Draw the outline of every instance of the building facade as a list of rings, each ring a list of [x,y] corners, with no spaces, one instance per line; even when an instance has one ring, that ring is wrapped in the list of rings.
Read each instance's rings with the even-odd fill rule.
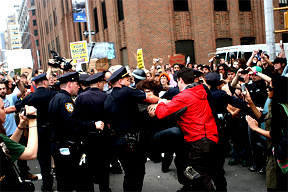
[[[13,50],[22,49],[21,33],[20,35],[19,32],[20,27],[17,20],[19,14],[20,8],[19,10],[19,5],[14,5],[14,11],[13,15],[9,15],[6,20],[7,26],[7,31],[6,36],[7,34],[6,48],[8,50]]]
[[[183,53],[191,58],[191,61],[200,64],[207,64],[209,59],[208,54],[215,52],[216,48],[225,46],[245,44],[256,44],[265,43],[264,5],[263,0],[177,0],[89,0],[89,9],[91,30],[97,33],[91,37],[93,42],[114,42],[116,54],[116,59],[111,60],[112,65],[122,64],[136,67],[137,64],[135,54],[139,48],[143,48],[144,61],[146,68],[151,66],[153,58],[163,58],[164,62],[168,64],[168,55],[172,55],[178,53]],[[60,0],[56,1],[48,0],[37,0],[37,18],[43,63],[47,63],[49,58],[51,58],[50,50],[54,50],[60,53],[60,55],[67,58],[71,58],[69,43],[77,41],[88,40],[83,34],[88,28],[86,23],[73,23],[72,4],[72,0]],[[284,24],[283,13],[278,11],[274,13],[275,29],[284,29]],[[287,6],[287,0],[273,0],[274,7]],[[282,38],[282,34],[276,34],[276,43]]]
[[[20,31],[22,36],[22,48],[25,49],[31,49],[33,63],[34,69],[36,69],[41,66],[41,53],[40,49],[37,49],[41,46],[40,45],[38,33],[38,29],[36,11],[37,8],[35,4],[35,0],[22,0],[22,1],[19,14],[18,21],[20,27]],[[35,52],[37,51],[38,53]]]

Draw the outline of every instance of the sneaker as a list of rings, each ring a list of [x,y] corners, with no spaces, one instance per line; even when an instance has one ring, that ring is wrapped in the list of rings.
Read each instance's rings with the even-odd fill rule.
[[[30,181],[34,180],[38,180],[38,176],[34,175],[32,175],[32,174],[28,172],[28,174],[24,176],[21,176],[21,179],[24,180],[32,180]]]
[[[262,167],[259,171],[260,174],[265,175],[266,173],[266,168],[264,167]]]

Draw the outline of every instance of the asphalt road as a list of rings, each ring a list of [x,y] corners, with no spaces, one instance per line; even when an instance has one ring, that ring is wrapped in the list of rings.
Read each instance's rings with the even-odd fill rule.
[[[232,158],[226,158],[225,169],[226,172],[225,175],[228,185],[228,191],[236,192],[243,191],[251,191],[255,192],[266,191],[265,175],[262,175],[257,172],[250,172],[247,167],[242,167],[241,165],[231,166],[227,165],[227,162]],[[178,190],[182,187],[177,180],[176,169],[174,163],[170,166],[170,171],[164,174],[161,170],[161,163],[155,163],[149,160],[148,160],[146,164],[146,172],[143,189],[143,192],[157,192],[161,191],[170,192],[174,192]],[[122,188],[123,178],[124,174],[114,174],[110,173],[110,187],[114,192],[123,191]],[[39,174],[40,179],[41,178],[39,165],[37,160],[33,160],[28,162],[31,170],[29,171],[33,174]],[[37,191],[40,191],[42,182],[41,180],[36,180],[38,181],[33,181]],[[98,185],[95,184],[95,191],[99,191]],[[54,182],[53,188],[56,192],[56,182]],[[80,176],[75,175],[76,178]]]

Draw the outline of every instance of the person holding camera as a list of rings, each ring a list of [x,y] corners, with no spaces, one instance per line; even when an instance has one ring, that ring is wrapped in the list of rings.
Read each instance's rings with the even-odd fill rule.
[[[23,112],[19,114],[20,121],[18,127],[10,138],[6,136],[6,131],[3,125],[5,123],[5,119],[6,115],[3,101],[0,97],[0,136],[1,142],[0,140],[1,154],[1,167],[0,171],[1,175],[0,186],[1,191],[18,191],[23,189],[20,182],[18,178],[18,174],[14,168],[14,163],[17,159],[20,160],[31,160],[37,157],[38,144],[37,127],[37,119],[36,121],[37,114],[37,110],[32,106],[25,106]],[[27,128],[27,122],[28,124],[29,131],[27,147],[24,146],[18,143],[23,133],[23,130]],[[35,190],[34,186],[31,187]],[[3,155],[2,151],[5,152]]]
[[[82,121],[77,113],[77,109],[75,107],[71,97],[76,96],[79,90],[79,72],[67,72],[59,78],[61,91],[53,97],[49,104],[48,112],[49,122],[52,132],[52,137],[53,141],[52,146],[52,155],[54,159],[57,178],[57,191],[66,191],[81,190],[86,187],[81,183],[85,183],[85,177],[76,177],[83,174],[81,169],[81,165],[86,162],[86,154],[83,153],[82,139],[91,132],[101,132],[104,127],[104,123],[101,121]]]
[[[48,118],[48,109],[50,100],[58,93],[55,91],[49,90],[49,82],[46,73],[42,73],[33,79],[37,88],[35,92],[27,96],[22,100],[18,102],[13,106],[6,108],[6,113],[8,114],[14,112],[20,111],[20,109],[26,105],[33,106],[38,110],[38,124],[39,142],[38,144],[39,148],[37,157],[41,170],[41,172],[43,183],[42,187],[41,185],[41,190],[52,191],[53,181],[53,177],[51,174],[51,140],[52,134],[51,130],[49,126]]]

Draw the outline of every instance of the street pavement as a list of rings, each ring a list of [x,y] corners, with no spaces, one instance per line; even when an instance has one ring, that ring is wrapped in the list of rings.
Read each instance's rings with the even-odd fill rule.
[[[247,167],[242,167],[242,165],[230,166],[226,164],[232,159],[231,158],[226,158],[225,169],[226,172],[225,175],[228,185],[228,191],[235,192],[245,191],[262,192],[266,191],[265,175],[262,175],[257,172],[250,172]],[[170,166],[170,171],[164,174],[161,170],[161,163],[154,163],[148,159],[146,166],[146,172],[143,189],[143,192],[159,192],[163,191],[168,192],[174,192],[180,189],[183,186],[178,183],[177,178],[176,169],[174,163]],[[122,187],[124,174],[114,174],[110,173],[110,187],[113,192],[123,191]],[[37,160],[28,161],[31,170],[29,171],[33,174],[38,174],[40,179],[36,181],[33,181],[36,191],[40,191],[42,182],[40,172],[40,168]],[[98,185],[95,184],[95,191],[99,191]],[[57,191],[56,190],[56,182],[54,182],[53,190]],[[83,175],[75,175],[75,177],[86,177]]]

